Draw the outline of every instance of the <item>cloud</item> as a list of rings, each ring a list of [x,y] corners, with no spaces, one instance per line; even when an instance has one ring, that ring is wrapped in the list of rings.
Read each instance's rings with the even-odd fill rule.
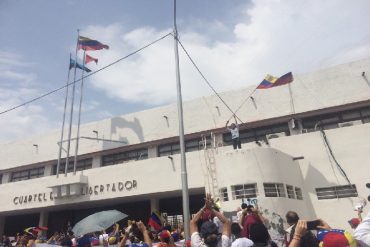
[[[28,68],[32,67],[32,63],[27,62],[18,54],[0,51],[0,102],[1,100],[0,112],[22,103],[26,100],[42,94],[38,89],[38,84],[36,83],[37,75],[26,71]],[[13,111],[0,115],[0,128],[2,131],[0,137],[0,141],[4,142],[10,139],[25,138],[35,134],[39,134],[51,129],[52,121],[46,117],[44,107],[38,104],[31,104]]]
[[[226,40],[222,37],[216,38],[214,34],[218,28],[223,35],[226,24],[222,20],[203,23],[203,28],[212,30],[212,35],[195,31],[189,26],[180,34],[180,38],[188,51],[204,74],[218,91],[224,91],[259,83],[264,76],[268,73],[278,76],[290,71],[294,73],[302,73],[370,56],[370,30],[365,28],[365,23],[370,23],[369,2],[365,0],[356,1],[356,4],[344,0],[338,1],[302,1],[256,0],[243,11],[238,23],[233,24],[232,37]],[[106,93],[109,97],[124,101],[154,105],[172,102],[176,96],[173,38],[169,37],[143,51],[109,68],[93,77],[92,82],[95,88]],[[110,45],[110,50],[97,52],[100,64],[107,64],[150,42],[172,30],[158,30],[151,27],[142,27],[128,32],[125,27],[117,24],[106,26],[90,26],[86,32]],[[212,93],[195,70],[179,46],[181,78],[184,98],[188,99]],[[194,29],[199,29],[198,23]]]

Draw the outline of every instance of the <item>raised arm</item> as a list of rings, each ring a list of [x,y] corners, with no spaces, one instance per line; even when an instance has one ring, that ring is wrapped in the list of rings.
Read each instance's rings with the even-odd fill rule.
[[[136,223],[139,229],[143,234],[144,240],[144,242],[148,244],[149,247],[153,246],[152,245],[152,241],[149,235],[148,231],[146,227],[143,223],[144,222],[140,221]]]

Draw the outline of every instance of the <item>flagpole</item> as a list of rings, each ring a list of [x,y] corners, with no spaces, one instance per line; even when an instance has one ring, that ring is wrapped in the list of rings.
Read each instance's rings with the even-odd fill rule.
[[[71,55],[70,53],[70,57],[69,64],[68,73],[66,85],[66,92],[64,108],[62,125],[61,136],[59,145],[59,149],[57,165],[56,176],[58,179],[59,175],[59,171],[61,158],[63,143],[64,129],[66,112],[67,104],[68,100],[69,86],[68,86],[70,74],[70,67]]]
[[[74,158],[73,175],[77,174],[76,173],[77,159],[78,150],[79,146],[79,139],[80,127],[81,109],[83,97],[83,86],[84,82],[83,78],[84,74],[84,69],[82,69],[82,74],[80,90],[80,98],[78,116],[77,133],[76,140],[75,153]],[[83,68],[85,65],[85,56],[86,50],[84,50],[83,55]]]
[[[288,83],[289,94],[290,98],[291,112],[291,114],[295,114],[295,109],[294,102],[292,94],[291,83]]]
[[[74,100],[75,90],[76,78],[77,60],[78,45],[79,35],[79,30],[76,31],[78,32],[77,39],[75,55],[74,77],[73,81],[72,94],[72,99],[70,115],[69,129],[67,147],[67,153],[65,167],[65,176],[67,176],[69,163],[70,141],[71,142],[72,123],[73,117]]]
[[[249,95],[240,105],[234,112],[235,115],[247,101],[254,93],[257,89],[259,87],[257,86]],[[232,116],[227,120],[229,121],[234,117]],[[239,117],[238,119],[240,120]]]
[[[174,46],[175,56],[176,70],[177,92],[177,101],[179,124],[179,137],[180,141],[181,163],[181,170],[182,190],[182,194],[184,222],[184,226],[185,240],[188,240],[190,236],[190,228],[189,224],[190,220],[189,197],[187,176],[186,159],[185,152],[184,133],[183,114],[182,101],[181,86],[179,65],[178,44],[178,37],[176,21],[176,0],[174,0],[174,28],[173,26],[174,32]]]

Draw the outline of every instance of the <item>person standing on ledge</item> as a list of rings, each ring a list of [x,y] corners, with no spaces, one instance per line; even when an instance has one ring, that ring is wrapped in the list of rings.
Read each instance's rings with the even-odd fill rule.
[[[241,144],[239,136],[239,128],[236,117],[234,114],[233,118],[234,116],[235,123],[232,123],[230,126],[230,128],[228,127],[229,119],[226,123],[226,128],[229,132],[230,131],[232,137],[233,147],[235,149],[241,149]]]

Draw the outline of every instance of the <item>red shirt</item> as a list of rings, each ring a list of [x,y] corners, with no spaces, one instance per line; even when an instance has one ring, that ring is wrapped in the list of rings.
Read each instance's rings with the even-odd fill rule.
[[[262,223],[262,222],[258,216],[254,214],[249,214],[245,216],[243,220],[243,228],[241,234],[242,237],[245,237],[250,239],[250,229],[251,225],[255,224],[256,223]]]

